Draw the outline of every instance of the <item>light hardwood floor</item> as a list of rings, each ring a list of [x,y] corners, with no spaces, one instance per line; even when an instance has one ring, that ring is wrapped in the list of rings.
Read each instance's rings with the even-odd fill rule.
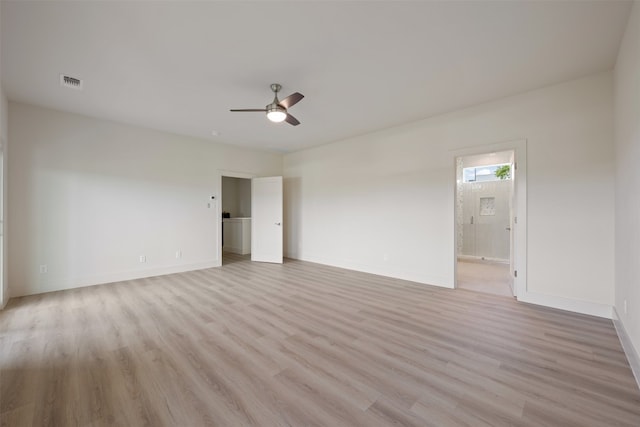
[[[287,259],[284,265],[258,264],[236,256],[218,268],[13,299],[0,315],[0,419],[3,426],[391,426],[640,426],[640,394],[613,328],[611,321],[523,304],[508,298],[460,290],[449,290]]]
[[[510,277],[509,264],[493,262],[470,261],[458,260],[457,265],[457,288],[498,295],[514,297],[510,286]]]

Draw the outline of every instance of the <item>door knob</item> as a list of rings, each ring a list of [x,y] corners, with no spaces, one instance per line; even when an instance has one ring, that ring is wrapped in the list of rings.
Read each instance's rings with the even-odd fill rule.
[[[511,229],[511,227],[506,227],[505,230],[510,231]]]
[[[275,223],[275,225],[280,226],[281,224],[282,223],[279,222]]]

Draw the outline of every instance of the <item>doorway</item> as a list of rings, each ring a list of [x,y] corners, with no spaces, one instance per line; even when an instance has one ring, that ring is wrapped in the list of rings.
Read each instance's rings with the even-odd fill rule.
[[[251,224],[252,210],[251,179],[245,178],[226,176],[222,176],[221,195],[222,227],[221,231],[222,241],[222,264],[228,264],[250,258],[251,250]]]
[[[497,295],[512,297],[516,295],[513,275],[514,267],[514,210],[516,205],[514,201],[515,191],[515,150],[505,150],[456,157],[456,283],[458,288]]]

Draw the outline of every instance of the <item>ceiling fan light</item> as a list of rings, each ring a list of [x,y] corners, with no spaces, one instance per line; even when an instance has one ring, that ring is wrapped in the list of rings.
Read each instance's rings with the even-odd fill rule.
[[[287,115],[286,111],[282,108],[282,107],[276,106],[272,108],[268,108],[267,113],[267,118],[271,121],[277,123],[281,122],[285,120]]]

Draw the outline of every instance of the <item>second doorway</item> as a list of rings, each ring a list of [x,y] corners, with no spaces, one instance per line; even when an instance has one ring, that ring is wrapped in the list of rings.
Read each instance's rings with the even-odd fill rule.
[[[251,179],[223,176],[222,178],[222,263],[226,264],[249,257],[251,253]]]

